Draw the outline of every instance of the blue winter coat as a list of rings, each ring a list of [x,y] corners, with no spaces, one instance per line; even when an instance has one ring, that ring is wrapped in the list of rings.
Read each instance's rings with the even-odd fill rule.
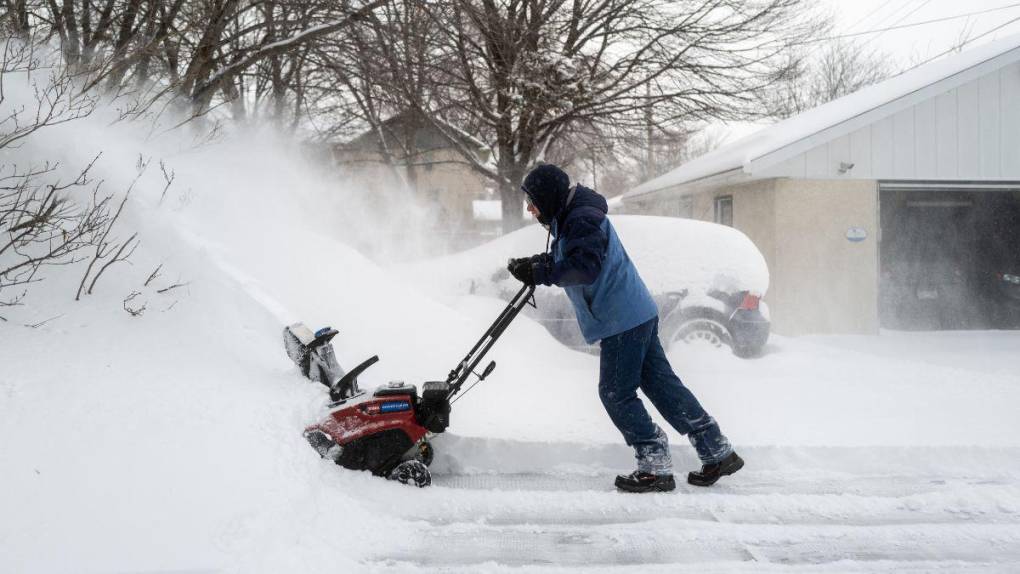
[[[536,284],[563,286],[574,308],[581,331],[587,343],[591,344],[602,339],[631,329],[657,316],[658,312],[655,303],[624,248],[607,216],[608,207],[605,198],[591,189],[577,185],[570,200],[550,223],[550,230],[555,239],[552,245],[552,264],[536,265],[533,270]]]

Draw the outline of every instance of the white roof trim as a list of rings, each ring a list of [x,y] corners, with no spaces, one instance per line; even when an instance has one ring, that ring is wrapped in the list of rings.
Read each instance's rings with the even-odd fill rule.
[[[1020,60],[1020,35],[1014,35],[919,67],[782,121],[686,163],[667,173],[637,186],[622,196],[626,199],[689,184],[737,169],[753,177],[755,172],[786,160],[944,92]]]
[[[664,187],[635,195],[624,194],[617,196],[622,204],[627,199],[644,200],[651,199],[656,195],[672,192],[679,196],[687,195],[728,185],[750,181],[752,178],[740,168],[738,167],[729,170],[708,175],[704,177]]]

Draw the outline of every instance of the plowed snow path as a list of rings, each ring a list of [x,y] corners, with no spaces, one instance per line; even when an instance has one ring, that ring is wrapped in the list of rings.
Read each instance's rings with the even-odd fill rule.
[[[402,514],[417,525],[413,538],[397,540],[376,555],[371,565],[381,570],[462,572],[495,571],[678,571],[696,566],[700,571],[875,571],[1020,572],[1020,449],[907,448],[751,448],[741,451],[749,463],[741,473],[707,490],[682,484],[675,493],[633,496],[612,490],[613,471],[605,467],[615,461],[627,464],[627,451],[621,448],[487,441],[451,437],[440,447],[447,452],[467,453],[467,458],[436,460],[434,488],[417,497],[401,497]],[[678,468],[692,468],[697,464],[683,447],[674,450]]]

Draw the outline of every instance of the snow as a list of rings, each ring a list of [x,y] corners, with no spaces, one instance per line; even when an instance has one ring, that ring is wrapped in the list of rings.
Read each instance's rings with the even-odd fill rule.
[[[472,200],[473,219],[481,221],[502,221],[502,200]],[[521,203],[522,214],[525,219],[531,217],[527,210],[522,198]]]
[[[304,381],[282,348],[282,326],[297,322],[340,329],[333,346],[345,368],[378,353],[382,360],[361,376],[362,387],[443,378],[504,305],[495,297],[439,287],[501,265],[507,256],[542,251],[545,231],[531,226],[469,253],[402,267],[381,266],[358,251],[371,239],[378,257],[407,247],[384,244],[389,236],[424,241],[413,214],[377,213],[338,177],[296,156],[287,142],[262,133],[239,133],[195,150],[185,133],[140,137],[133,126],[109,125],[101,118],[48,129],[11,154],[57,158],[70,168],[105,151],[96,167],[112,191],[134,178],[138,154],[166,159],[178,174],[174,189],[160,205],[161,177],[147,171],[128,205],[122,232],[138,229],[143,242],[130,265],[113,266],[92,296],[73,302],[79,267],[51,268],[19,308],[5,309],[0,331],[0,572],[673,572],[687,568],[708,572],[1002,572],[1020,569],[1020,357],[1020,332],[888,333],[871,337],[773,337],[763,358],[746,362],[721,349],[678,346],[669,351],[673,364],[748,461],[746,469],[709,490],[682,485],[670,495],[628,496],[612,491],[612,475],[630,470],[634,460],[596,398],[598,358],[563,348],[535,322],[520,316],[490,354],[499,365],[490,378],[455,404],[450,432],[436,438],[435,487],[419,491],[320,461],[300,432],[325,412],[325,388]],[[618,218],[625,246],[659,251],[701,229],[649,218]],[[701,273],[687,257],[721,243],[740,247],[739,234],[720,231],[675,261],[684,273]],[[670,431],[678,473],[696,467],[696,458],[682,437]],[[122,299],[137,290],[149,309],[139,318],[122,311]],[[666,264],[638,261],[646,280]],[[141,284],[161,262],[163,275],[148,287]],[[176,281],[188,286],[161,294],[157,291]]]
[[[694,220],[653,216],[611,215],[610,219],[629,255],[635,263],[644,282],[653,293],[676,292],[686,288],[692,298],[703,299],[714,289],[729,292],[748,291],[762,295],[768,291],[769,277],[767,265],[761,253],[745,234],[731,227]],[[439,298],[468,293],[495,295],[516,290],[518,283],[503,271],[509,258],[527,256],[545,251],[548,232],[536,223],[478,247],[432,261],[416,262],[395,267],[394,271],[408,280],[426,287],[432,295]],[[439,265],[449,270],[443,273],[429,273]]]
[[[483,221],[501,221],[502,217],[500,200],[472,200],[473,219]]]
[[[765,128],[686,163],[667,173],[637,186],[623,195],[624,200],[662,189],[700,180],[712,176],[739,169],[749,172],[748,166],[753,161],[832,127],[853,119],[995,58],[1011,52],[1013,61],[1020,58],[1020,35],[1012,35],[912,69],[879,83],[819,106]]]

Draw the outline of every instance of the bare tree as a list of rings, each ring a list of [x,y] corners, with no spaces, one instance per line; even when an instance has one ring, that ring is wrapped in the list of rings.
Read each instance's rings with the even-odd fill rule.
[[[856,91],[887,78],[893,74],[888,58],[857,43],[837,40],[823,48],[814,58],[787,67],[785,74],[779,77],[773,86],[758,93],[768,115],[777,118],[786,118]]]
[[[417,0],[396,0],[383,6],[345,34],[342,43],[322,47],[314,56],[332,76],[331,86],[341,85],[345,90],[347,98],[338,99],[335,87],[324,95],[333,99],[342,113],[355,116],[370,129],[380,161],[391,168],[395,176],[414,188],[417,180],[417,169],[424,161],[423,150],[418,149],[418,134],[432,125],[421,108],[433,107],[432,96],[437,79],[433,71],[432,51],[439,34],[424,2]]]
[[[429,40],[420,59],[408,58],[405,65],[422,70],[428,81],[409,94],[393,89],[407,99],[404,106],[420,111],[436,130],[440,130],[473,168],[493,180],[502,192],[504,229],[514,229],[522,223],[518,187],[526,171],[560,140],[570,140],[579,130],[597,126],[606,133],[645,129],[648,124],[665,128],[705,118],[734,118],[754,114],[756,92],[774,81],[783,69],[795,64],[786,58],[786,49],[819,30],[816,24],[801,15],[801,0],[684,0],[677,2],[656,0],[443,0],[422,4],[432,21]],[[490,147],[492,162],[487,162],[465,143],[460,131],[481,137]],[[389,43],[402,41],[391,35]]]
[[[299,115],[303,106],[307,55],[315,44],[334,41],[338,33],[392,0],[204,0],[196,3],[183,0],[2,0],[5,11],[0,16],[0,28],[7,36],[58,38],[64,60],[86,91],[100,85],[117,94],[126,89],[144,90],[150,104],[169,94],[177,97],[198,116],[220,103],[234,102],[236,114],[243,115],[249,102],[257,106],[262,98],[271,98],[273,113],[278,119],[284,117],[284,106],[290,106],[289,115]]]

